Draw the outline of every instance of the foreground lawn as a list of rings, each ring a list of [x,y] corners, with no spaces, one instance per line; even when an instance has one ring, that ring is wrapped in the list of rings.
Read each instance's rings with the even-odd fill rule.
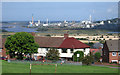
[[[83,65],[85,66],[75,65],[60,65],[60,63],[57,67],[57,69],[56,73],[118,73],[118,69],[110,68],[106,67],[92,66],[87,66]],[[30,72],[29,65],[31,64],[27,63],[8,63],[7,61],[3,61],[2,64],[2,72],[5,73],[29,73]],[[32,65],[32,69],[31,73],[55,73],[55,66],[53,65]]]

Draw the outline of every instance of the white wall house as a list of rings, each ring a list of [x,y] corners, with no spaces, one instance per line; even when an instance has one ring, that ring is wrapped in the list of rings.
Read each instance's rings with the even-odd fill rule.
[[[73,54],[77,51],[83,51],[84,52],[84,56],[89,54],[90,50],[90,48],[87,48],[83,49],[66,49],[66,51],[64,53],[62,49],[56,49],[59,51],[61,59],[63,57],[69,58],[72,58]],[[47,51],[51,49],[49,48],[38,48],[38,53],[33,55],[36,57],[37,55],[37,57],[40,56],[46,57],[46,53],[49,52]],[[73,50],[73,51],[72,52],[72,50]]]
[[[83,51],[84,52],[84,56],[89,54],[90,50],[90,46],[87,45],[72,37],[68,37],[68,34],[64,34],[64,37],[43,37],[35,36],[35,41],[39,44],[40,48],[38,48],[38,53],[33,55],[35,56],[33,57],[46,57],[46,53],[47,53],[49,49],[50,51],[50,48],[55,48],[59,51],[61,59],[62,58],[72,58],[73,54],[77,51]]]

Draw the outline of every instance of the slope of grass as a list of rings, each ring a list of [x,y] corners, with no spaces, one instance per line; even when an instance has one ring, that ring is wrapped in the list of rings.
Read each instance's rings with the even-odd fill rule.
[[[61,65],[59,64],[57,68],[56,74],[57,73],[118,73],[118,69],[110,68],[106,67],[92,66],[87,66],[83,65],[85,66],[71,65]],[[8,63],[7,61],[3,61],[2,64],[2,72],[5,73],[29,73],[30,71],[29,67],[29,63]],[[32,69],[31,73],[55,73],[55,65],[32,65]]]

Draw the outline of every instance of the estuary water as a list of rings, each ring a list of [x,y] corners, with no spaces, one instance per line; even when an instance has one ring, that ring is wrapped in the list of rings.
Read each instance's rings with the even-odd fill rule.
[[[36,29],[38,28],[27,28],[22,26],[28,26],[26,25],[2,25],[2,27],[0,28],[7,30],[9,32],[37,32]]]

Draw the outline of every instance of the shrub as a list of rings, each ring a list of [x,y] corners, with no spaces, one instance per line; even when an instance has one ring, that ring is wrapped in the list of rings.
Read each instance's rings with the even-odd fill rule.
[[[89,39],[83,38],[75,38],[78,40],[87,40]]]
[[[103,36],[102,34],[100,38],[103,38]]]
[[[38,28],[37,31],[48,31],[48,29],[46,28]]]
[[[95,38],[92,39],[95,40]]]
[[[50,36],[52,35],[48,34],[44,36],[49,36],[52,37]]]
[[[91,54],[86,56],[82,59],[82,63],[88,65],[90,65],[93,61],[94,63],[94,58],[92,53],[89,53]]]
[[[79,62],[82,61],[83,57],[84,57],[84,53],[81,51],[76,51],[72,57],[74,62],[75,60],[76,62],[79,61]],[[78,54],[81,56],[77,57],[77,55]]]
[[[59,58],[59,53],[57,49],[53,48],[51,48],[46,55],[46,56],[48,60],[52,60],[54,62],[58,60]]]
[[[95,54],[95,60],[98,61],[99,61],[100,57],[101,57],[101,53],[97,52]]]

